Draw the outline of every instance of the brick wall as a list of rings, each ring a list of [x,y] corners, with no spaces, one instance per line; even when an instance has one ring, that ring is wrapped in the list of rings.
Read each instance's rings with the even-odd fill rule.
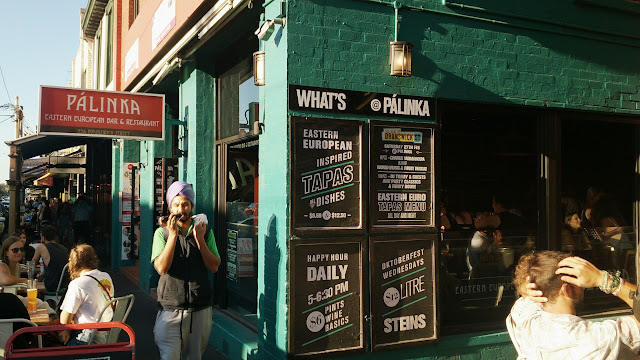
[[[394,37],[394,8],[379,1],[347,0],[297,0],[289,2],[288,26],[289,46],[289,82],[295,84],[392,93],[403,93],[441,98],[494,103],[506,103],[626,113],[640,113],[639,95],[640,68],[627,59],[640,59],[640,39],[635,34],[627,38],[612,35],[616,29],[606,28],[623,20],[614,12],[601,11],[601,23],[591,25],[596,31],[581,28],[580,15],[593,16],[594,10],[572,6],[571,12],[575,22],[563,30],[555,23],[520,19],[514,16],[499,16],[489,12],[464,12],[433,2],[414,0],[399,10],[400,19],[398,40],[413,42],[413,76],[409,78],[394,78],[389,75],[388,55],[389,43]]]

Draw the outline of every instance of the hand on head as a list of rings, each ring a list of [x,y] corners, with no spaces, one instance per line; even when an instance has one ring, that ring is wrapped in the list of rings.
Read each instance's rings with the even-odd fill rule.
[[[579,257],[569,257],[562,260],[558,263],[558,268],[555,273],[561,275],[561,280],[567,283],[584,288],[596,287],[601,285],[602,277],[602,271],[600,270],[588,261]]]
[[[583,288],[599,287],[602,280],[602,271],[586,260],[578,257],[568,257],[558,262],[558,269],[554,272],[561,276],[561,280],[566,283],[574,285]],[[536,283],[532,282],[528,275],[526,284],[522,295],[538,303],[546,303],[548,299],[538,287]]]
[[[545,303],[549,300],[544,295],[542,291],[537,289],[537,285],[533,282],[531,282],[531,278],[527,276],[527,283],[525,286],[525,290],[523,294],[522,293],[523,296],[528,298],[535,302],[540,303]]]

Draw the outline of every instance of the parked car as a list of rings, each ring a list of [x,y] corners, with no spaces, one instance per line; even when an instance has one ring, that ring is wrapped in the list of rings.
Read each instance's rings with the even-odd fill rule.
[[[6,218],[2,216],[0,216],[0,239],[4,237],[5,232],[8,231],[8,226]]]
[[[8,230],[9,208],[8,203],[5,207],[4,202],[0,205],[0,237],[1,239]]]

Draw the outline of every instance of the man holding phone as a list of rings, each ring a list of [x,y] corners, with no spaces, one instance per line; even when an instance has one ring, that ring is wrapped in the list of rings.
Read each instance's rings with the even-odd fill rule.
[[[221,262],[216,245],[213,232],[207,225],[206,217],[202,216],[194,218],[193,211],[195,196],[193,188],[185,182],[176,181],[167,190],[166,199],[169,205],[170,215],[161,221],[162,226],[155,231],[153,242],[151,260],[160,277],[158,288],[158,301],[160,306],[154,329],[155,341],[160,351],[161,359],[200,359],[207,345],[212,323],[212,308],[210,302],[212,294],[212,288],[208,273],[216,273]]]

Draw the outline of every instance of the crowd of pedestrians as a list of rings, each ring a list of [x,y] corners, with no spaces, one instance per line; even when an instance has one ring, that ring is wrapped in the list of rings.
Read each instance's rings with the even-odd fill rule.
[[[50,304],[40,301],[38,306],[51,310],[56,324],[79,324],[109,321],[115,312],[107,306],[115,294],[112,278],[108,273],[99,270],[100,262],[95,250],[90,244],[92,206],[87,199],[81,195],[74,203],[61,203],[56,199],[35,199],[27,203],[25,212],[21,219],[21,228],[3,241],[0,268],[0,287],[26,282],[21,265],[27,260],[40,263],[43,270],[42,279],[47,291],[56,291],[60,277],[69,274],[69,279],[64,279],[66,292],[60,304]],[[208,273],[216,273],[221,262],[213,232],[204,214],[194,215],[194,191],[190,184],[178,181],[173,183],[167,191],[166,198],[172,213],[161,220],[160,225],[153,238],[152,253],[152,263],[160,275],[158,290],[158,313],[154,330],[154,338],[159,350],[161,359],[200,359],[207,346],[212,326],[212,312],[211,299],[213,292]],[[81,331],[74,333],[63,331],[55,336],[54,343],[70,345],[84,345],[90,343],[104,343],[107,339],[104,334]],[[18,295],[1,294],[0,299],[0,308],[13,310],[0,312],[0,317],[28,317],[23,308],[14,308],[20,302],[26,305],[25,298]],[[68,272],[63,269],[68,263]]]

